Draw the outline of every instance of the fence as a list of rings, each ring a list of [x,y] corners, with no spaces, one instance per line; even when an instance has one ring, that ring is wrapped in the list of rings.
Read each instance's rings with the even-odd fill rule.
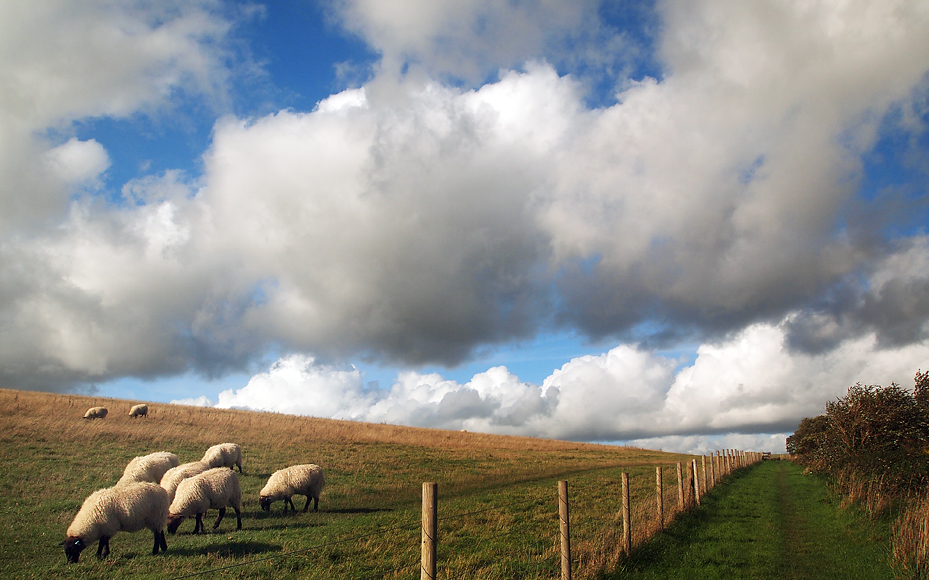
[[[678,513],[684,511],[688,505],[688,496],[693,505],[701,505],[701,495],[714,487],[721,479],[735,470],[762,461],[762,453],[733,450],[723,450],[711,455],[708,469],[706,456],[701,456],[700,464],[695,458],[688,467],[686,483],[683,474],[686,470],[677,462]],[[422,519],[422,549],[421,580],[433,580],[437,579],[438,509],[438,483],[426,482],[423,486]],[[570,505],[567,481],[561,480],[558,484],[559,530],[561,557],[561,580],[572,580]],[[629,554],[633,548],[632,539],[633,523],[631,517],[631,507],[628,472],[621,474],[622,488],[622,547],[624,553]],[[656,469],[656,502],[657,520],[664,528],[664,494],[662,469],[659,465]]]
[[[674,465],[676,480],[671,490],[666,487],[664,470],[660,465],[655,468],[651,499],[643,500],[642,490],[652,486],[641,474],[635,482],[626,471],[621,473],[621,512],[607,515],[611,521],[615,517],[618,526],[621,520],[621,529],[615,534],[604,534],[599,527],[596,533],[600,551],[608,552],[615,548],[620,556],[629,554],[637,546],[662,529],[680,513],[701,503],[702,496],[735,470],[762,461],[762,454],[735,450],[724,450],[692,460],[688,465],[680,463]],[[439,518],[439,485],[433,481],[422,484],[420,580],[432,580],[449,577],[447,573],[439,574],[442,563],[439,546],[442,530],[440,524],[454,527],[454,522],[463,518],[482,518],[496,510],[508,507],[529,511],[546,503],[535,498],[501,506]],[[552,528],[552,537],[557,539],[554,547],[560,554],[560,575],[563,580],[571,580],[578,567],[578,557],[572,553],[574,532],[580,525],[571,521],[572,506],[568,480],[557,481],[558,507],[558,529]],[[416,524],[405,524],[294,551],[278,554],[178,577],[190,578],[288,556],[310,554],[328,546],[352,544],[371,537],[389,534],[396,537],[396,548],[401,548],[402,536],[415,530]],[[379,578],[409,572],[416,566],[415,559],[407,561],[389,570],[365,574],[365,578]],[[606,555],[599,560],[588,553],[595,551],[588,548],[586,557],[595,561],[584,568],[588,571],[614,563]],[[558,574],[556,566],[545,565],[546,571],[535,572],[535,577],[552,577]],[[637,486],[639,502],[635,504],[632,494],[633,482]],[[446,535],[451,535],[451,530],[445,529]]]

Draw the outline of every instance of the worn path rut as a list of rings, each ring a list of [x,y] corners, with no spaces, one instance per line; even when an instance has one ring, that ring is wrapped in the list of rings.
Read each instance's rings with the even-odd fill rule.
[[[702,506],[684,516],[638,551],[628,563],[605,579],[696,579],[827,580],[892,580],[894,575],[889,562],[889,533],[886,526],[875,524],[852,509],[843,509],[821,478],[802,474],[802,467],[787,461],[768,461],[733,475],[704,498]]]

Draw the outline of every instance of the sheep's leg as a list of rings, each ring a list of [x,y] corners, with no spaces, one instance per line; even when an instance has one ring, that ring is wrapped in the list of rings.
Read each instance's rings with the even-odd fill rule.
[[[109,543],[110,537],[104,536],[100,538],[98,547],[97,556],[98,559],[102,559],[106,558],[109,554]]]
[[[306,501],[305,505],[303,509],[303,513],[305,513],[308,511],[308,507],[310,503],[311,500],[311,496],[309,495],[306,496]]]
[[[166,553],[167,549],[165,534],[163,530],[161,531],[154,531],[154,545],[152,555],[156,555],[159,553],[159,549]]]
[[[288,504],[295,514],[297,510],[294,503],[293,502],[291,497],[286,497],[284,501],[284,513],[287,513],[287,510]]]
[[[218,528],[220,524],[220,523],[224,517],[226,512],[226,507],[221,507],[223,508],[219,508],[219,511],[218,516],[213,526],[214,530]]]
[[[203,513],[196,513],[196,520],[194,534],[199,534],[203,529],[204,531],[204,526],[202,521]]]
[[[241,530],[242,528],[242,524],[240,508],[233,506],[233,508],[235,511],[237,519],[237,530]]]
[[[314,496],[314,512],[318,512],[318,508],[319,496],[317,495],[318,496]]]

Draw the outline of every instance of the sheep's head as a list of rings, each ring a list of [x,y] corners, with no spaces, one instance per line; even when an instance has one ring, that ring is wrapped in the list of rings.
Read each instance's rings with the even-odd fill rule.
[[[68,563],[78,563],[81,551],[85,549],[87,546],[86,542],[81,537],[69,537],[59,545],[63,545]]]
[[[178,528],[185,518],[185,516],[181,515],[173,514],[169,514],[167,527],[167,531],[171,534],[175,534]]]
[[[260,506],[263,511],[269,512],[272,502],[270,497],[266,496],[260,496],[259,501]]]

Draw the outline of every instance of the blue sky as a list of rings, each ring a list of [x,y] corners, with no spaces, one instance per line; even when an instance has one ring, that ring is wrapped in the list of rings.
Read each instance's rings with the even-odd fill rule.
[[[929,368],[929,241],[926,235],[929,164],[929,12],[916,1],[817,3],[690,1],[573,3],[433,1],[160,2],[43,0],[0,7],[0,376],[5,387],[246,408],[369,421],[636,445],[698,453],[725,447],[782,450],[784,436],[854,383],[909,385],[916,370]]]

